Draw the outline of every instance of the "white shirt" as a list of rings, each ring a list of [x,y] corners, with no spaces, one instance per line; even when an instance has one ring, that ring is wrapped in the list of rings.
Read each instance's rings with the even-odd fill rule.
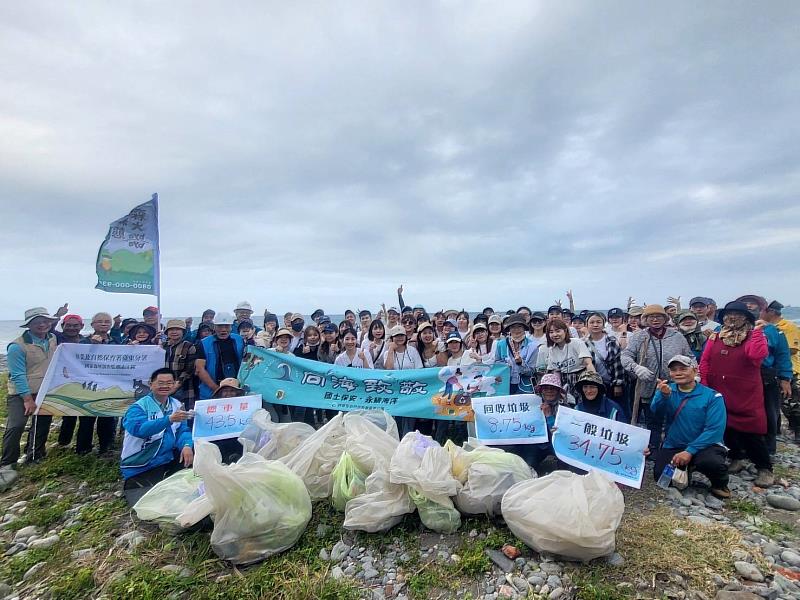
[[[404,352],[390,351],[393,353],[394,365],[393,370],[399,370],[418,369],[423,368],[423,362],[417,350],[412,346],[407,345]],[[386,348],[379,359],[385,366],[387,362],[387,356],[389,352],[388,348]]]
[[[571,373],[579,371],[584,368],[582,359],[587,358],[591,358],[591,354],[584,342],[578,339],[571,339],[569,343],[565,344],[563,348],[560,348],[556,345],[549,347],[549,350],[546,369],[558,371],[564,373]]]
[[[351,360],[346,351],[339,354],[336,358],[334,362],[335,365],[340,366],[356,368],[373,368],[374,366],[371,358],[369,352],[364,351],[365,361],[360,358],[358,349],[356,352],[351,362]]]

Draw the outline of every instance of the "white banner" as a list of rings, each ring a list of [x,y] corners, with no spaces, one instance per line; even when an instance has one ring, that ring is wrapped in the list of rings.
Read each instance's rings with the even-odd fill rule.
[[[237,397],[199,400],[195,404],[195,417],[193,423],[193,439],[205,439],[210,441],[231,438],[237,438],[250,423],[254,412],[262,407],[262,399],[260,394]]]
[[[486,397],[473,399],[472,404],[475,420],[477,439],[482,443],[490,445],[536,444],[549,442],[546,421],[541,408],[542,399],[534,394],[517,395]]]
[[[165,366],[165,351],[158,346],[142,345],[61,344],[57,348],[36,398],[37,414],[50,414],[56,416],[122,416],[133,401],[150,393],[149,382],[152,372]]]

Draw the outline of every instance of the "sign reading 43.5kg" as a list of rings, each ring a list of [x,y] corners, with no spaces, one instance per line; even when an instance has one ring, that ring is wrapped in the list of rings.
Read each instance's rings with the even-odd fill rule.
[[[261,395],[251,395],[241,397],[200,400],[195,403],[195,416],[192,435],[194,439],[204,439],[210,441],[237,437],[251,422],[253,413],[262,407]]]

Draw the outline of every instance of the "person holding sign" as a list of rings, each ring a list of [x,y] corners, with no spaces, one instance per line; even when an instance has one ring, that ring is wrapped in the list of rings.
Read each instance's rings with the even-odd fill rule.
[[[132,505],[152,486],[183,468],[191,466],[194,457],[192,436],[187,421],[193,415],[183,409],[182,404],[170,395],[175,386],[175,377],[171,369],[161,368],[153,372],[150,379],[151,392],[130,406],[123,417],[123,424],[125,432],[120,463],[126,500]]]
[[[672,384],[662,379],[657,380],[656,391],[651,403],[651,410],[656,411],[666,419],[666,435],[662,446],[655,452],[654,479],[658,480],[667,465],[697,469],[711,480],[711,493],[718,498],[728,498],[732,495],[728,488],[728,473],[726,463],[726,450],[723,443],[726,426],[726,408],[722,395],[709,387],[696,383],[697,365],[693,359],[683,355],[674,355],[667,363]]]

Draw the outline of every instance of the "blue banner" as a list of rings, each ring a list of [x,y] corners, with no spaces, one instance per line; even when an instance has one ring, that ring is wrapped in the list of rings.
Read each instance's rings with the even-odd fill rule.
[[[552,442],[556,456],[561,460],[573,466],[587,470],[601,470],[614,481],[635,488],[640,489],[645,467],[644,449],[648,447],[650,435],[648,430],[579,411],[561,405],[556,415],[555,430]]]
[[[466,366],[403,370],[384,370],[343,367],[309,360],[250,345],[238,375],[239,381],[252,394],[261,394],[264,402],[345,411],[360,409],[383,409],[395,416],[472,421],[471,399],[479,397],[509,394],[509,369],[505,364],[487,366],[479,363]]]
[[[477,439],[482,443],[494,445],[535,444],[549,442],[546,421],[541,408],[542,399],[534,394],[524,394],[520,395],[475,398],[473,402]]]

